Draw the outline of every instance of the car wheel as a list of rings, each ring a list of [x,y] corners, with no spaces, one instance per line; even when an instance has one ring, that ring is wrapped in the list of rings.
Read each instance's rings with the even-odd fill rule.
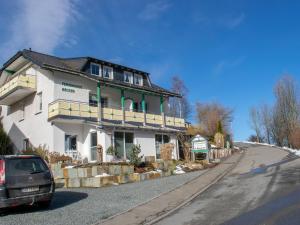
[[[43,201],[38,203],[39,207],[44,208],[42,209],[46,209],[49,208],[51,204],[51,200],[46,200],[48,201]]]

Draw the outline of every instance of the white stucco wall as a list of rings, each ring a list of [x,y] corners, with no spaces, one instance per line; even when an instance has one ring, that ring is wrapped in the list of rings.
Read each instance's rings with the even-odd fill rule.
[[[33,94],[18,102],[9,107],[3,106],[2,114],[3,118],[3,126],[5,130],[9,135],[11,139],[15,146],[16,150],[22,150],[23,146],[23,141],[25,138],[29,138],[30,143],[35,146],[44,145],[50,150],[54,149],[53,148],[53,136],[51,130],[52,129],[51,124],[47,121],[48,117],[48,103],[54,100],[53,99],[54,85],[52,81],[53,77],[50,71],[41,70],[38,66],[33,66],[29,68],[23,73],[32,75],[36,75],[37,83],[37,91]],[[37,111],[37,103],[38,99],[37,94],[42,93],[43,110],[40,112]],[[24,112],[24,119],[20,120],[21,109],[23,104],[25,105]]]

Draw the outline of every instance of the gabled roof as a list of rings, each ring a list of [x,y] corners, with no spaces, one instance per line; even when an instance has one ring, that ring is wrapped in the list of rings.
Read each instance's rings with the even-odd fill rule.
[[[37,52],[30,50],[25,49],[18,52],[4,64],[0,71],[1,72],[5,70],[8,66],[21,56],[44,69],[60,70],[65,72],[83,76],[89,78],[93,80],[97,80],[101,81],[106,85],[114,85],[126,87],[133,89],[141,89],[150,92],[171,96],[177,97],[181,97],[181,95],[169,91],[161,87],[150,82],[149,74],[145,72],[124,66],[116,64],[90,57],[66,58],[62,58],[50,55]],[[112,65],[110,66],[120,67],[126,70],[132,71],[144,74],[146,76],[150,83],[150,87],[133,85],[134,84],[129,84],[115,80],[109,80],[99,77],[92,76],[84,71],[84,67],[90,62],[99,62],[105,64]]]

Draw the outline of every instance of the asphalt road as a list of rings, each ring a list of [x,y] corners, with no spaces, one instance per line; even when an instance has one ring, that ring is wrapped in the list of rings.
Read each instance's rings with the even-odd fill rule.
[[[248,147],[243,158],[233,171],[218,182],[187,205],[162,220],[157,224],[164,225],[193,225],[197,224],[206,225],[215,225],[219,224],[234,225],[269,225],[273,224],[280,225],[300,225],[300,158],[292,154],[277,148],[267,147],[265,146],[238,144],[243,147]]]
[[[36,207],[20,207],[9,210],[7,213],[0,217],[0,225],[90,225],[110,216],[132,208],[137,205],[147,201],[165,192],[167,192],[191,180],[205,172],[206,170],[199,171],[175,176],[166,177],[159,179],[110,187],[100,188],[91,188],[57,189],[52,203],[50,208],[46,210],[42,210]]]

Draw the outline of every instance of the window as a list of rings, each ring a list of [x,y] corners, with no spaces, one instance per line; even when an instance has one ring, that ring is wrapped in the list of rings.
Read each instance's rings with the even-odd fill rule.
[[[25,118],[25,104],[21,104],[20,106],[19,113],[19,121],[23,121]]]
[[[100,76],[100,65],[92,63],[90,65],[90,70],[91,74],[96,76]]]
[[[115,132],[114,135],[114,146],[116,150],[116,156],[121,159],[128,159],[129,157],[130,152],[132,148],[134,140],[134,136],[133,133],[121,132]]]
[[[90,93],[89,96],[89,105],[92,106],[98,106],[98,99],[96,94],[94,94]],[[106,97],[101,97],[101,107],[103,107],[107,108],[108,106],[108,98]]]
[[[95,94],[90,93],[89,96],[89,105],[92,106],[97,106],[98,102],[97,95]]]
[[[75,151],[77,151],[77,139],[76,135],[65,135],[65,152],[67,153]]]
[[[92,161],[97,160],[97,132],[91,132],[90,135],[90,143],[91,155],[91,159]]]
[[[42,111],[42,106],[43,108],[42,101],[42,92],[38,93],[37,93],[36,108],[36,113],[38,113]]]
[[[136,85],[143,86],[143,79],[142,75],[134,74],[134,84]]]
[[[133,83],[133,74],[130,72],[125,71],[124,74],[124,82],[129,83]]]
[[[156,158],[159,159],[160,159],[160,151],[161,145],[165,144],[170,142],[170,137],[167,135],[160,134],[156,134],[155,137],[156,154]]]
[[[113,79],[113,68],[112,67],[104,66],[103,67],[103,76],[104,78]]]
[[[134,102],[133,105],[133,111],[135,112],[139,112],[139,106],[138,102]]]
[[[104,97],[101,97],[101,107],[104,108],[108,108],[108,98]]]
[[[30,147],[29,139],[27,138],[25,139],[23,139],[23,150],[28,150]]]

